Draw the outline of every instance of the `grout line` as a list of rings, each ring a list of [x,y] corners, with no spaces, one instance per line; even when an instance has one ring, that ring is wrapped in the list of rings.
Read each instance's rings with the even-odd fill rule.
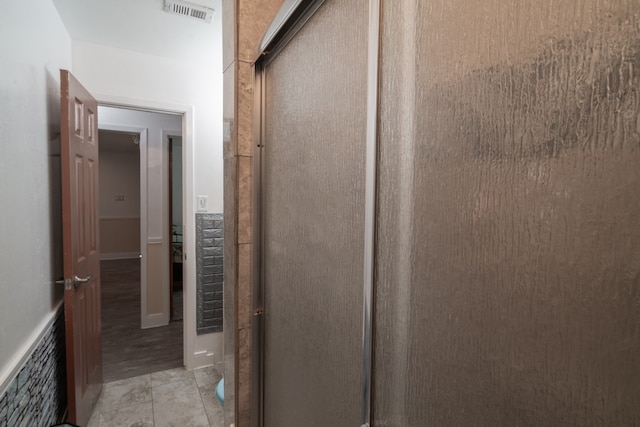
[[[155,405],[153,393],[153,387],[151,387],[151,396],[152,414],[152,421],[153,427],[155,427],[156,423],[155,422]]]
[[[203,409],[209,425],[209,427],[211,427],[211,420],[207,411],[203,396],[199,386],[196,379],[196,381],[195,381],[197,392],[198,390],[198,394],[200,397]],[[194,379],[195,377],[195,372],[194,374]]]

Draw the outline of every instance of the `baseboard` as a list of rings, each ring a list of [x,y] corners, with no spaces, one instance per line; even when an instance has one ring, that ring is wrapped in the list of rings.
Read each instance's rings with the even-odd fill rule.
[[[169,324],[169,315],[164,313],[159,313],[143,316],[142,315],[141,325],[141,329],[145,329],[165,326]]]
[[[208,353],[205,351],[201,352],[196,352],[188,359],[190,360],[185,361],[185,365],[187,369],[198,369],[200,368],[214,365],[215,359],[214,354]]]
[[[100,256],[100,260],[114,260],[133,259],[140,258],[140,252],[125,252],[121,253],[101,253]]]
[[[30,336],[27,341],[17,353],[9,361],[5,366],[0,373],[0,395],[3,394],[25,364],[45,335],[56,320],[63,312],[63,302],[61,299],[50,314],[46,315]]]

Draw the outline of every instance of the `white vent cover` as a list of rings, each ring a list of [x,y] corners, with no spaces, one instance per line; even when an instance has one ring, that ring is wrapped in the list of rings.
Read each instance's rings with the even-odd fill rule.
[[[213,18],[214,10],[206,7],[179,0],[164,0],[164,10],[169,13],[180,15],[196,19],[207,23],[211,23]]]

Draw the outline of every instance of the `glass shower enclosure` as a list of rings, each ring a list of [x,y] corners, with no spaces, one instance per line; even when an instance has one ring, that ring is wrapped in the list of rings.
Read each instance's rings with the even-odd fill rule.
[[[489,0],[478,2],[455,0],[285,1],[282,14],[265,38],[262,55],[255,67],[259,86],[260,146],[260,280],[256,292],[264,309],[260,342],[261,426],[270,427],[351,427],[640,425],[640,49],[640,2],[629,0]]]

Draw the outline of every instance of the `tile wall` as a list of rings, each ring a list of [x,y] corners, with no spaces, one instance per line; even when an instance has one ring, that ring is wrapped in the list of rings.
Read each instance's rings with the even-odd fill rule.
[[[226,243],[224,249],[224,274],[225,370],[225,411],[226,427],[234,423],[236,427],[249,427],[251,420],[251,373],[252,269],[252,260],[255,238],[252,227],[253,145],[254,114],[253,65],[258,55],[260,40],[284,0],[222,0],[223,24],[224,110],[224,236]]]
[[[219,332],[223,330],[223,235],[223,214],[215,213],[196,213],[196,234],[197,294],[197,334]]]
[[[62,417],[67,406],[66,397],[66,380],[64,322],[63,310],[61,309],[54,322],[49,326],[33,352],[4,392],[0,396],[0,426],[23,427],[49,426],[57,423]]]

